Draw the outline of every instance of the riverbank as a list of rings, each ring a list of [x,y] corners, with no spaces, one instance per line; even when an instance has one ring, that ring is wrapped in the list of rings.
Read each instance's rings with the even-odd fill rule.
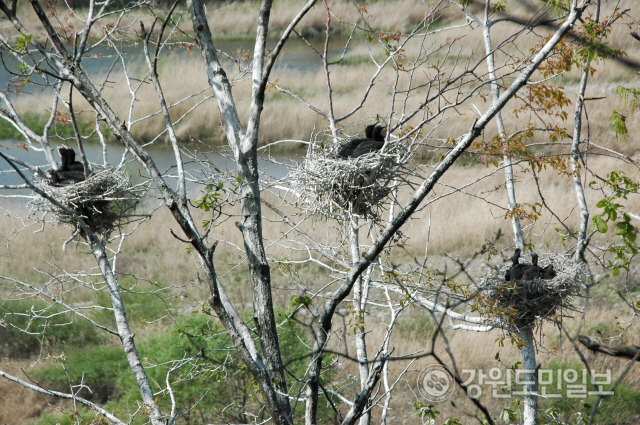
[[[416,0],[367,2],[357,7],[345,0],[330,1],[332,32],[329,47],[333,113],[337,117],[348,115],[348,119],[337,122],[340,136],[345,138],[361,135],[365,126],[390,111],[417,109],[433,81],[431,74],[437,69],[444,73],[461,71],[461,63],[479,61],[474,73],[481,75],[487,70],[483,61],[482,32],[463,21],[454,22],[452,6],[442,9],[428,27],[429,59],[410,74],[389,66],[377,68],[387,57],[388,32],[406,33],[425,18],[425,4]],[[259,135],[261,147],[278,141],[271,149],[275,153],[302,154],[307,142],[328,129],[328,120],[317,111],[328,114],[327,81],[321,57],[327,15],[323,3],[318,3],[295,29],[305,40],[294,34],[275,65],[266,94]],[[134,136],[143,142],[167,142],[167,135],[157,95],[149,79],[138,31],[142,22],[148,30],[152,25],[149,15],[133,11],[122,16],[112,15],[92,28],[96,35],[109,28],[116,18],[120,18],[117,44],[95,50],[83,60],[83,65],[114,110],[122,117]],[[176,10],[179,31],[166,46],[158,61],[160,79],[179,141],[184,144],[199,141],[215,146],[227,145],[217,104],[212,94],[200,55],[190,37],[192,27],[185,8]],[[251,92],[250,63],[257,5],[256,1],[209,4],[207,11],[223,65],[232,84],[241,120],[247,122]],[[591,140],[597,145],[618,150],[629,156],[636,154],[637,146],[621,143],[611,130],[609,117],[614,109],[624,115],[628,105],[614,93],[618,84],[630,87],[640,85],[637,73],[614,62],[603,63],[595,62],[591,65],[599,71],[591,75],[588,108]],[[36,75],[28,83],[14,78],[6,88],[19,114],[23,114],[27,125],[39,134],[49,117],[54,97],[51,89],[35,84]],[[424,128],[431,136],[417,154],[431,151],[428,144],[439,145],[453,134],[464,134],[480,112],[489,106],[479,96],[477,102],[463,105],[444,114],[438,128]],[[96,118],[89,105],[77,93],[74,97],[80,131],[89,141],[97,139],[94,129],[99,125],[107,142],[114,141],[108,128]],[[292,0],[275,3],[270,22],[270,35],[277,36],[301,6]],[[615,26],[611,35],[611,46],[625,50],[629,57],[640,57],[640,44],[630,37],[625,26]],[[52,136],[62,142],[75,143],[69,113],[62,105],[57,112]],[[581,72],[574,67],[546,83],[566,92],[569,100],[574,99]],[[535,117],[517,113],[517,103],[511,111],[502,111],[509,132],[529,126]],[[66,24],[81,29],[85,11],[70,12],[60,3],[56,12]],[[410,64],[424,48],[424,38],[403,45],[405,61]],[[514,27],[509,23],[502,23],[492,30],[495,41],[507,43]],[[0,139],[16,139],[21,135],[5,120],[0,120]],[[572,105],[563,108],[569,119],[549,119],[548,124],[571,130]],[[33,13],[26,15],[25,26],[40,37],[42,29]],[[537,37],[524,35],[519,41],[519,49],[524,52]],[[638,120],[628,119],[629,135],[640,131]],[[414,91],[402,101],[400,93],[410,84]],[[546,143],[545,136],[538,133],[530,143]],[[515,6],[508,11],[515,14],[524,12]],[[406,125],[418,125],[420,120],[414,119]],[[69,98],[66,86],[61,96]],[[20,3],[20,8],[29,9],[25,3]],[[345,37],[355,29],[353,38]],[[522,92],[524,102],[528,93]],[[397,87],[395,94],[389,87]],[[440,151],[428,155],[438,156]]]
[[[370,27],[385,31],[396,29],[403,31],[409,30],[423,19],[425,14],[424,2],[416,0],[402,0],[390,2],[386,0],[364,2],[357,7],[347,0],[333,0],[329,3],[333,34],[349,34],[356,23],[362,24],[365,19]],[[205,2],[210,26],[216,40],[226,39],[231,40],[255,38],[255,28],[260,2],[255,0],[245,1],[225,1]],[[106,17],[99,25],[93,28],[92,35],[100,36],[104,30],[117,21],[124,30],[117,35],[132,40],[140,39],[138,33],[141,21],[147,29],[151,28],[154,19],[145,11],[132,10],[123,15],[116,13]],[[274,3],[270,18],[270,37],[276,39],[304,5],[294,0],[284,0]],[[326,26],[327,11],[323,2],[318,2],[296,27],[296,31],[304,37],[313,37],[324,35]],[[52,8],[53,1],[43,7],[49,14],[56,13],[61,24],[82,28],[88,9],[76,8],[71,12],[62,1],[58,1],[56,6]],[[41,36],[44,32],[40,22],[25,2],[19,2],[18,6],[25,26],[35,35]],[[188,11],[181,3],[174,12],[174,21],[179,22],[180,31],[185,40],[189,40],[192,30]],[[167,11],[167,7],[158,7],[155,11],[159,18],[163,18]]]

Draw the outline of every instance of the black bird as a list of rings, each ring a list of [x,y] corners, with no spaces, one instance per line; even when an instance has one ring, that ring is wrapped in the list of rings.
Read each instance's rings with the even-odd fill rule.
[[[523,280],[546,279],[545,280],[554,278],[557,275],[551,263],[543,268],[538,265],[538,256],[535,252],[531,254],[532,261],[532,265],[528,267],[524,274]]]
[[[519,248],[516,248],[516,249],[513,256],[508,259],[512,261],[512,267],[506,270],[505,278],[506,282],[511,280],[511,272],[514,267],[519,263],[520,252],[521,252]]]
[[[531,256],[532,261],[532,265],[526,267],[522,276],[522,280],[529,280],[540,279],[543,269],[537,265],[538,261],[538,256],[536,253],[532,253]]]
[[[380,150],[384,145],[385,134],[384,133],[385,128],[377,124],[371,124],[365,128],[365,138],[361,138],[351,139],[341,147],[336,156],[344,159],[349,158],[356,158],[371,152]]]
[[[551,279],[555,278],[557,275],[551,263],[543,268],[542,269],[540,276],[541,279]]]
[[[532,264],[530,265],[525,265],[521,280],[531,281],[537,279],[551,279],[555,277],[556,273],[553,268],[552,263],[543,268],[538,265],[538,256],[535,252],[531,254]]]
[[[74,184],[85,180],[85,170],[83,164],[75,160],[75,151],[71,148],[60,146],[58,150],[61,160],[61,166],[56,170],[48,170],[46,174],[53,185],[60,186],[65,186]]]
[[[521,280],[526,268],[530,266],[524,264],[520,264],[519,262],[521,250],[517,247],[514,253],[514,255],[509,259],[512,260],[512,267],[506,272],[505,277],[505,281],[510,281]]]

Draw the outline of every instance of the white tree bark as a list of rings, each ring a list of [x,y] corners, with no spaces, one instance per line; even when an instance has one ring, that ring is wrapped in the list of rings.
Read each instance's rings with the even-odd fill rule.
[[[497,103],[500,95],[500,88],[496,77],[494,55],[491,38],[491,28],[493,24],[490,19],[491,4],[488,0],[485,2],[484,19],[481,24],[482,26],[488,72],[491,84],[492,104]],[[511,158],[506,152],[503,156],[503,160],[505,176],[505,185],[508,199],[509,211],[513,212],[517,207],[513,170]],[[520,249],[524,253],[524,239],[518,215],[513,213],[511,220],[514,238],[515,247]],[[495,116],[496,123],[498,131],[498,137],[503,141],[506,136],[506,132],[500,109]]]
[[[582,119],[584,104],[584,100],[590,69],[590,59],[583,65],[583,69],[575,104],[574,129],[571,150],[571,164],[573,175],[573,180],[580,213],[580,221],[577,244],[574,259],[577,262],[585,261],[585,252],[590,239],[587,236],[587,232],[589,220],[589,213],[584,190],[581,179],[582,175],[581,170],[583,169],[581,163],[586,166],[580,157],[581,135]],[[600,8],[600,0],[597,0],[596,5],[595,22],[599,22]]]
[[[587,84],[589,69],[589,63],[587,63],[581,77],[578,94],[576,98],[575,117],[573,137],[571,148],[571,164],[573,175],[573,180],[580,213],[580,221],[577,244],[574,258],[576,262],[585,261],[584,254],[588,244],[587,231],[589,219],[589,212],[581,179],[582,174],[581,171],[583,169],[580,163],[580,155],[582,115],[584,100],[584,96]]]
[[[529,370],[532,363],[535,370],[535,348],[533,342],[533,332],[531,328],[519,330],[519,335],[527,344],[521,348],[523,359],[523,365],[527,381],[525,385],[523,420],[523,425],[535,425],[537,421],[537,375]],[[500,90],[495,72],[494,53],[491,38],[491,31],[492,23],[490,19],[491,3],[487,0],[484,9],[484,19],[482,23],[486,57],[489,76],[491,81],[491,88],[492,100],[494,104],[498,101]],[[508,197],[509,210],[513,213],[517,206],[512,163],[509,154],[505,153],[503,159],[506,180],[505,185]],[[523,235],[518,215],[514,213],[511,220],[515,246],[523,252],[525,248]],[[503,121],[501,111],[498,111],[495,116],[498,133],[498,137],[503,140],[507,136]]]
[[[165,423],[159,408],[157,404],[145,370],[134,342],[134,336],[129,325],[124,304],[120,292],[118,282],[114,274],[106,254],[104,245],[94,234],[88,238],[92,248],[93,254],[97,261],[108,287],[119,336],[130,368],[133,374],[141,394],[143,401],[147,407],[152,425],[164,425]]]
[[[535,343],[533,335],[533,326],[528,326],[518,330],[518,335],[526,345],[521,348],[523,362],[524,380],[523,419],[523,425],[536,425],[538,420],[538,380],[537,367],[535,353]]]
[[[352,304],[353,308],[352,316],[353,324],[352,328],[355,335],[356,357],[359,363],[360,387],[361,391],[365,389],[369,378],[369,368],[366,344],[365,322],[366,298],[366,291],[363,290],[363,278],[361,275],[356,281],[353,292],[353,300]],[[353,265],[358,262],[360,257],[359,224],[358,217],[350,211],[349,216],[349,232],[352,262]],[[370,418],[370,413],[366,412],[360,418],[360,425],[368,425]]]
[[[201,49],[210,83],[215,95],[225,123],[225,132],[235,155],[239,174],[243,181],[241,189],[242,201],[242,221],[236,223],[242,233],[250,271],[251,283],[253,291],[253,305],[258,335],[261,343],[268,385],[272,387],[271,413],[276,423],[288,424],[292,422],[291,412],[286,381],[277,334],[271,290],[270,269],[263,244],[261,204],[257,158],[258,133],[261,112],[263,107],[265,86],[264,61],[271,4],[271,0],[265,0],[261,3],[253,58],[252,83],[252,97],[246,134],[243,132],[229,82],[216,54],[203,6],[199,0],[193,0],[190,7],[191,15],[196,38]]]

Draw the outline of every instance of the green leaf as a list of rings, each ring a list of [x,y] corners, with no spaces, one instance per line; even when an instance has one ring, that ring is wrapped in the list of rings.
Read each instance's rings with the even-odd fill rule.
[[[291,307],[295,307],[299,306],[308,307],[312,305],[312,301],[310,297],[306,296],[299,296],[293,295],[291,298]]]
[[[613,110],[610,117],[610,122],[613,129],[618,139],[619,140],[628,134],[628,129],[626,123],[626,115],[620,114],[617,110]]]
[[[492,7],[494,12],[504,12],[506,9],[506,3],[504,0],[500,0],[492,5]]]
[[[608,229],[606,222],[603,219],[600,215],[597,215],[593,217],[593,219],[594,223],[600,233],[606,233]]]
[[[617,222],[614,231],[614,233],[617,235],[625,236],[628,232],[628,227],[627,229],[628,223],[623,222],[619,222],[618,224]]]
[[[517,416],[515,411],[509,408],[506,408],[502,411],[500,419],[504,422],[507,423],[513,423],[517,421]]]
[[[16,50],[21,53],[25,53],[27,50],[27,46],[29,42],[34,38],[31,34],[22,34],[22,36],[17,39],[18,44],[17,45]]]
[[[623,236],[623,238],[632,243],[634,243],[636,239],[637,232],[637,228],[628,222],[621,222],[616,225],[616,234]],[[620,233],[618,233],[617,226],[620,226]]]

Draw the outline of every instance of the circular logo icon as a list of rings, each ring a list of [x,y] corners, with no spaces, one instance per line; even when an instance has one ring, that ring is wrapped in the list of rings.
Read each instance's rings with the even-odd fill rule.
[[[455,385],[453,377],[449,370],[445,367],[439,364],[435,364],[427,367],[420,372],[417,382],[418,389],[421,395],[429,401],[436,402],[446,401],[451,395],[455,389]]]

